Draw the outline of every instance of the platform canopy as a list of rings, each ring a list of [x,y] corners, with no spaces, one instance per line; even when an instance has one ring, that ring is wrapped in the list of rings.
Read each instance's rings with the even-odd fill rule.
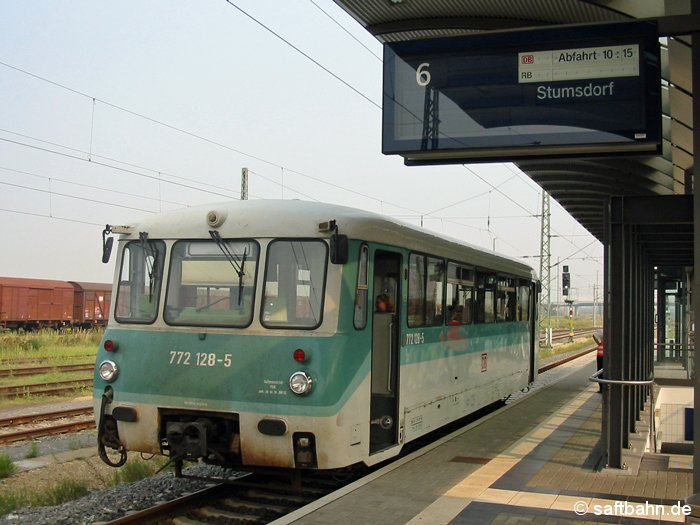
[[[691,62],[690,31],[699,25],[695,16],[690,16],[690,2],[654,0],[530,0],[521,3],[509,0],[334,0],[382,43],[441,37],[463,36],[485,31],[518,29],[570,24],[590,24],[629,21],[635,19],[658,20],[661,39],[662,155],[649,156],[529,160],[518,161],[517,165],[539,184],[594,236],[603,242],[604,236],[604,212],[609,196],[641,196],[692,194],[693,139]],[[678,236],[678,244],[669,248],[677,251],[692,252],[692,225],[688,225],[688,236]]]

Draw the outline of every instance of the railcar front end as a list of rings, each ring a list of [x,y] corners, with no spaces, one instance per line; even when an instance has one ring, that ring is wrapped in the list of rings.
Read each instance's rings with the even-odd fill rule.
[[[329,245],[325,239],[223,239],[175,240],[151,239],[142,234],[141,239],[125,241],[119,252],[114,321],[108,326],[98,357],[95,378],[95,413],[99,415],[99,439],[104,447],[166,455],[178,462],[199,459],[227,466],[333,469],[362,461],[360,436],[367,431],[368,419],[361,416],[368,403],[362,385],[368,381],[367,346],[354,336],[355,351],[347,352],[348,338],[339,322],[342,266],[329,263]]]

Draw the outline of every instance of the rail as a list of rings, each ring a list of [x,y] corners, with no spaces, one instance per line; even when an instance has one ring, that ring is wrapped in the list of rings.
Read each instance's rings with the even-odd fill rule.
[[[604,369],[600,369],[589,377],[589,381],[609,386],[612,385],[618,385],[622,387],[631,386],[651,386],[650,391],[650,401],[649,405],[650,429],[654,447],[654,454],[657,450],[654,416],[654,389],[653,387],[655,380],[652,373],[651,378],[646,380],[616,380],[600,378],[599,376],[603,373]]]
[[[548,328],[539,334],[539,340],[541,345],[546,346],[551,346],[555,341],[560,342],[571,342],[574,338],[595,333],[600,329],[594,328],[580,328],[573,330],[568,328],[564,329],[556,329]]]
[[[81,388],[87,388],[92,386],[93,378],[88,379],[77,379],[53,382],[49,383],[41,383],[7,386],[0,386],[0,399],[9,399],[34,395],[61,395],[68,392],[72,392]]]

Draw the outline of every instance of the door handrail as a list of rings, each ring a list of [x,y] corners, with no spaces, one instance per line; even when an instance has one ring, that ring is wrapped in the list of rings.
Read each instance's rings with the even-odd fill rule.
[[[619,380],[605,379],[598,377],[603,373],[604,369],[600,369],[587,379],[592,382],[608,385],[633,386],[653,386],[650,389],[650,402],[649,406],[650,430],[655,454],[657,452],[656,431],[654,417],[654,390],[653,385],[655,381],[652,373],[649,380]]]

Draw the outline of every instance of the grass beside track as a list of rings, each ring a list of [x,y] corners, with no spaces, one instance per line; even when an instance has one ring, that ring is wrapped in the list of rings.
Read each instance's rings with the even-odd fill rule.
[[[588,348],[595,344],[592,335],[585,335],[587,336],[576,337],[572,343],[567,343],[557,344],[551,347],[540,347],[539,354],[540,361],[547,358],[564,354],[583,349]]]
[[[102,477],[93,475],[89,482],[84,480],[67,478],[58,480],[47,488],[36,489],[14,488],[10,485],[0,484],[0,518],[18,509],[26,507],[53,506],[80,498],[96,489],[102,489],[123,483],[134,482],[152,475],[165,464],[165,460],[160,459],[148,462],[138,459],[130,459],[123,467],[116,471],[112,471],[108,477],[96,485],[96,480]],[[5,455],[0,452],[0,460]],[[12,470],[11,466],[6,466],[7,469]]]
[[[79,362],[95,356],[104,330],[75,331],[71,333],[61,333],[51,330],[43,330],[37,332],[0,334],[0,366],[18,366],[21,362],[24,367],[27,362],[39,362],[43,364],[67,364],[73,362]]]
[[[62,333],[51,330],[42,330],[37,332],[17,333],[0,333],[0,366],[8,369],[35,366],[64,365],[94,361],[104,330],[74,331],[70,333]],[[90,377],[90,372],[51,373],[28,377],[8,377],[0,379],[0,386],[11,386],[21,384],[49,382]],[[91,394],[90,389],[78,389],[72,393],[62,396],[38,396],[32,395],[2,401],[3,406],[15,407],[40,402],[48,402],[74,398],[78,396]]]

